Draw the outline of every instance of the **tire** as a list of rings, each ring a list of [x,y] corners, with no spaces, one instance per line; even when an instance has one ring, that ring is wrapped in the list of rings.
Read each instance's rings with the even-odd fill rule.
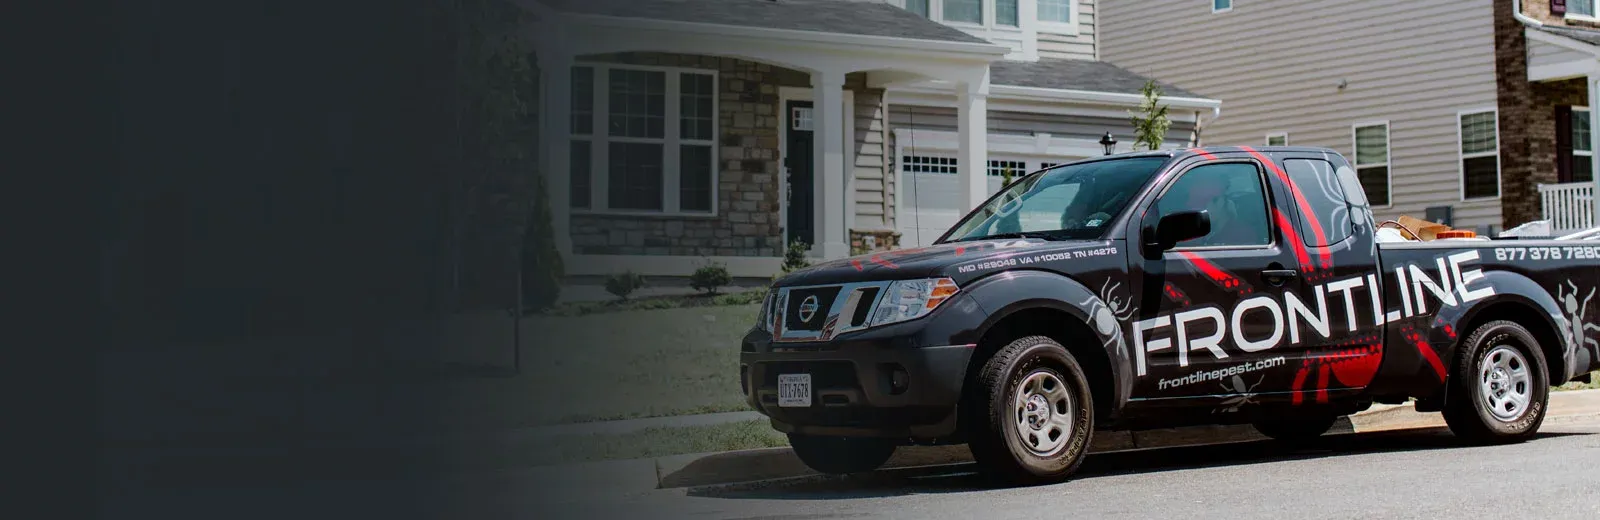
[[[1278,441],[1289,442],[1298,442],[1310,440],[1321,436],[1331,429],[1339,417],[1330,416],[1302,417],[1283,419],[1261,420],[1253,423],[1254,428],[1263,435]]]
[[[1481,444],[1522,442],[1530,438],[1536,433],[1546,414],[1550,389],[1546,359],[1534,336],[1524,327],[1512,321],[1499,320],[1487,323],[1474,330],[1462,343],[1462,348],[1455,358],[1447,384],[1443,416],[1452,432],[1467,441]]]
[[[1004,485],[1032,485],[1064,481],[1081,466],[1088,452],[1095,424],[1093,398],[1088,381],[1075,357],[1057,341],[1043,336],[1029,336],[1014,341],[1003,347],[980,368],[968,399],[976,413],[968,424],[969,447],[981,470]],[[1045,426],[1036,430],[1031,424],[1035,422]]]
[[[808,435],[788,434],[791,447],[800,460],[809,467],[820,473],[838,475],[874,471],[883,465],[897,449],[897,444],[891,439],[814,436]]]

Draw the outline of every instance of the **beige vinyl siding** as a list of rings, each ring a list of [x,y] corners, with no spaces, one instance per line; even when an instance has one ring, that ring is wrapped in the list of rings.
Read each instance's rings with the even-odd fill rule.
[[[1079,59],[1096,60],[1095,53],[1096,16],[1095,9],[1096,0],[1081,0],[1078,7],[1080,20],[1077,35],[1049,33],[1042,30],[1037,33],[1037,46],[1040,57],[1045,58]]]
[[[1232,12],[1211,14],[1210,3],[1187,0],[1109,0],[1099,7],[1101,58],[1135,72],[1177,84],[1223,103],[1221,118],[1206,125],[1201,136],[1206,145],[1260,145],[1269,133],[1286,132],[1292,145],[1329,147],[1351,158],[1354,124],[1388,120],[1393,206],[1375,209],[1379,219],[1394,218],[1404,213],[1420,217],[1427,206],[1452,205],[1457,226],[1501,225],[1499,199],[1462,202],[1457,113],[1496,107],[1492,2],[1488,1],[1430,0],[1410,2],[1280,0],[1236,4]],[[1349,81],[1346,89],[1338,89],[1339,80]]]
[[[854,106],[854,161],[852,175],[855,192],[855,221],[852,229],[863,230],[893,229],[893,176],[887,174],[886,150],[888,141],[883,90],[877,89],[856,91]]]

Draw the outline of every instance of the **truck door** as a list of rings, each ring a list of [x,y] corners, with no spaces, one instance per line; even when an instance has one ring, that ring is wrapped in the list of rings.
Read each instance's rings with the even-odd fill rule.
[[[1163,252],[1139,251],[1132,255],[1136,289],[1143,295],[1143,305],[1133,324],[1136,383],[1134,398],[1165,398],[1268,393],[1288,390],[1292,380],[1291,356],[1281,347],[1290,341],[1278,292],[1296,284],[1295,255],[1286,244],[1277,203],[1287,198],[1285,187],[1260,161],[1246,154],[1218,154],[1179,167],[1144,208],[1131,242],[1142,245],[1155,231],[1161,217],[1185,210],[1207,210],[1211,223],[1210,232]]]

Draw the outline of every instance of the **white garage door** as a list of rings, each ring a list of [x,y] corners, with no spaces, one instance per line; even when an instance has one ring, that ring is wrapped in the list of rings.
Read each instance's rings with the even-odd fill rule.
[[[906,248],[928,245],[955,225],[972,208],[966,207],[956,172],[956,160],[954,156],[931,155],[911,155],[902,157],[900,163],[902,170],[900,186],[904,194],[904,205],[896,215],[897,230],[901,233],[900,246]],[[996,193],[1002,186],[1003,178],[1000,173],[1009,166],[1017,177],[1066,160],[1043,161],[1007,158],[989,160],[987,181],[989,194]]]

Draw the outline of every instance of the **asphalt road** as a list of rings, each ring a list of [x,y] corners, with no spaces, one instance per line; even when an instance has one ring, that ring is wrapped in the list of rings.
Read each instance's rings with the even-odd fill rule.
[[[106,504],[109,517],[218,518],[425,518],[628,519],[698,518],[795,520],[833,518],[999,519],[1106,518],[1272,518],[1600,518],[1600,420],[1544,425],[1538,438],[1523,444],[1486,447],[1464,446],[1443,429],[1330,436],[1299,449],[1263,442],[1092,456],[1074,481],[1055,485],[1010,489],[989,487],[968,465],[888,471],[857,478],[817,478],[756,488],[708,490],[663,490],[615,497],[604,492],[555,496],[521,484],[515,472],[438,480],[339,481],[221,485],[122,493]]]

